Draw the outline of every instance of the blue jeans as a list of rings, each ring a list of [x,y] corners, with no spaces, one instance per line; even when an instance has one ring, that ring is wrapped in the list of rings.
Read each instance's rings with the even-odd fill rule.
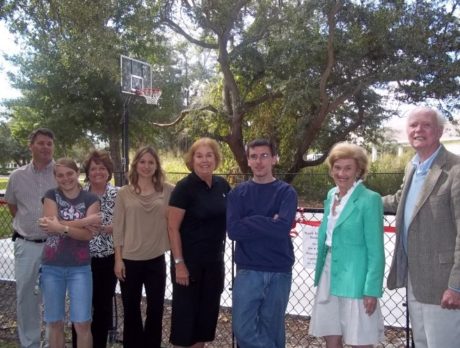
[[[235,337],[240,348],[285,348],[285,313],[288,302],[292,279],[292,273],[286,273],[264,272],[241,269],[237,273],[233,287],[233,308],[232,313],[233,319],[232,324]]]
[[[47,324],[65,320],[65,305],[66,293],[67,291],[70,299],[70,320],[74,323],[83,323],[91,320],[92,282],[91,270],[90,265],[68,267],[41,265],[40,283],[43,295],[44,311],[44,319]]]

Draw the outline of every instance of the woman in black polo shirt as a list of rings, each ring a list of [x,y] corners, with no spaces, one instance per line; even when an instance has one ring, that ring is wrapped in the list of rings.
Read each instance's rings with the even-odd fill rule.
[[[212,174],[221,161],[221,156],[219,146],[215,140],[208,138],[201,138],[194,143],[185,156],[185,162],[191,173],[177,184],[171,195],[168,212],[168,230],[172,254],[171,273],[173,288],[171,329],[170,341],[175,346],[200,348],[204,346],[205,342],[214,340],[219,311],[220,299],[224,284],[224,253],[226,226],[226,198],[230,188],[228,182],[221,177]]]

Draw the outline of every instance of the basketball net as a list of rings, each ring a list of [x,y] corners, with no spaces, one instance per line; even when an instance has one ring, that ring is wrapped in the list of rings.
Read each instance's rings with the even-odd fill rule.
[[[136,89],[135,92],[136,95],[141,97],[145,99],[146,104],[158,105],[158,101],[161,96],[162,92],[162,90],[158,88],[146,88],[144,89]]]

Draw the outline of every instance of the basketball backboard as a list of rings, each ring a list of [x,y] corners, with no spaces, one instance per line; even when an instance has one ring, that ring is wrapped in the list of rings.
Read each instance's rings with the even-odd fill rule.
[[[136,94],[136,90],[137,91],[148,89],[152,89],[152,72],[151,65],[145,62],[122,55],[120,56],[121,76],[121,92],[127,94]]]

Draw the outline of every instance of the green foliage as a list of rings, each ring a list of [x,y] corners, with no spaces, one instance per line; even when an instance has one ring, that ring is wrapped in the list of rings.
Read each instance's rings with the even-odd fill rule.
[[[0,238],[6,238],[12,236],[12,218],[8,208],[6,204],[0,204]]]
[[[322,206],[328,190],[334,185],[328,173],[327,165],[323,164],[318,166],[306,168],[296,175],[294,180],[292,182],[293,187],[296,189],[299,199],[299,206],[315,207]]]
[[[391,89],[392,95],[405,102],[423,102],[430,98],[438,99],[442,109],[449,115],[459,108],[459,24],[451,1],[318,1],[184,1],[176,0],[152,1],[128,0],[119,1],[27,0],[7,0],[0,13],[6,19],[11,30],[17,33],[26,47],[20,55],[10,60],[20,68],[20,73],[11,79],[24,97],[8,103],[11,119],[9,126],[14,139],[22,139],[36,126],[48,126],[57,132],[58,153],[75,154],[69,150],[75,143],[82,149],[99,142],[108,143],[116,168],[120,168],[120,123],[123,118],[123,101],[119,93],[119,54],[130,55],[156,65],[154,83],[163,90],[160,108],[136,104],[129,107],[129,133],[131,149],[147,142],[180,153],[195,139],[201,136],[211,136],[222,142],[225,161],[220,171],[248,173],[243,144],[257,137],[269,137],[279,144],[281,162],[279,170],[290,183],[303,168],[318,165],[322,160],[304,161],[304,154],[311,152],[327,154],[331,146],[338,141],[360,139],[373,143],[382,143],[381,124],[395,113],[379,91]],[[170,122],[182,110],[185,120],[171,131],[150,124]],[[178,35],[188,42],[179,42]]]
[[[183,159],[181,158],[167,156],[166,158],[162,156],[162,160],[164,164],[164,171],[168,173],[185,173],[189,172],[189,171],[185,165]]]
[[[160,157],[163,169],[166,173],[166,181],[174,184],[183,177],[187,173],[189,173],[189,171],[185,165],[183,158],[174,154],[175,153],[160,153]]]
[[[17,141],[12,135],[10,129],[6,123],[0,123],[0,167],[4,166],[12,161],[18,165],[23,163],[29,159],[30,155],[26,145],[25,147]]]
[[[395,193],[400,188],[404,174],[404,170],[407,164],[414,155],[414,150],[409,150],[398,156],[392,153],[387,153],[382,156],[375,162],[371,163],[370,170],[366,183],[370,189],[380,193],[382,196]]]
[[[19,343],[15,340],[13,341],[9,341],[5,339],[0,339],[0,346],[3,348],[17,348]]]
[[[397,98],[406,102],[419,102],[431,98],[439,99],[441,108],[448,114],[458,107],[460,67],[458,63],[458,20],[450,11],[449,1],[386,2],[364,1],[330,1],[275,2],[271,1],[243,2],[198,2],[166,1],[166,25],[192,43],[204,49],[213,50],[218,58],[219,76],[209,84],[209,95],[199,100],[201,105],[209,104],[213,107],[190,113],[191,118],[182,131],[192,138],[204,135],[212,135],[228,144],[241,171],[248,172],[244,156],[244,143],[256,137],[268,137],[278,142],[281,153],[281,171],[287,173],[284,178],[290,182],[302,168],[316,165],[321,161],[303,161],[304,154],[313,151],[326,154],[335,142],[363,138],[366,142],[381,143],[384,139],[381,130],[382,123],[396,113],[379,91],[391,88]],[[186,32],[184,21],[192,29]]]
[[[34,0],[21,1],[9,0],[5,13],[10,30],[17,34],[26,48],[17,56],[9,57],[10,61],[19,67],[19,75],[10,77],[15,88],[20,89],[24,97],[6,102],[11,119],[10,128],[15,139],[24,139],[31,130],[39,126],[50,127],[56,134],[56,144],[57,156],[73,156],[72,148],[76,143],[81,148],[89,148],[102,142],[108,143],[117,169],[121,168],[121,122],[123,118],[124,102],[120,93],[120,53],[169,67],[156,72],[155,79],[163,90],[161,110],[144,105],[131,105],[129,118],[130,130],[130,143],[134,148],[143,143],[161,143],[161,136],[145,124],[170,118],[171,110],[178,110],[177,101],[181,99],[180,95],[173,95],[181,88],[175,83],[177,71],[171,68],[171,52],[164,48],[168,44],[161,31],[155,32],[158,9],[155,4],[131,0],[114,2],[109,0],[82,2],[67,0],[52,1]]]
[[[385,153],[378,158],[377,161],[372,162],[370,166],[370,172],[379,173],[403,173],[405,168],[407,164],[414,155],[414,150],[408,148],[400,157],[395,153]]]
[[[403,172],[395,172],[381,173],[375,172],[369,174],[365,182],[367,187],[379,193],[383,196],[390,194],[394,194],[401,187],[403,176],[404,176]]]
[[[5,178],[0,177],[0,190],[5,190],[7,185],[8,180],[9,179]]]

